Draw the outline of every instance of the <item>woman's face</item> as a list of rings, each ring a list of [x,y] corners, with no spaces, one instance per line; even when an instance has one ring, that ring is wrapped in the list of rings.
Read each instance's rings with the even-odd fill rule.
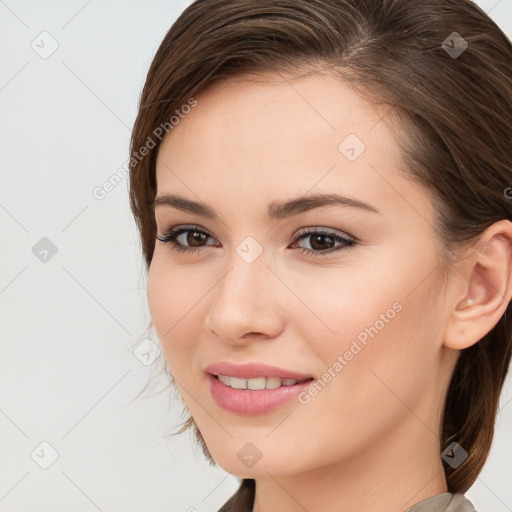
[[[439,447],[437,437],[443,398],[458,352],[443,346],[445,292],[435,249],[432,202],[424,189],[403,177],[398,144],[382,117],[387,111],[377,109],[331,75],[319,75],[270,83],[236,80],[220,81],[196,97],[198,103],[165,138],[159,150],[157,165],[158,202],[155,211],[158,233],[162,239],[171,228],[190,228],[176,237],[175,243],[194,252],[178,252],[169,244],[157,240],[148,280],[148,300],[152,319],[177,386],[214,459],[228,472],[245,477],[303,472],[364,457],[376,460],[390,447],[416,445],[418,458]],[[205,367],[217,362],[267,364],[314,379],[308,383],[289,387],[274,379],[252,381],[252,387],[271,383],[284,385],[278,390],[235,390],[210,376]],[[179,196],[216,214],[209,216],[173,205],[167,196]],[[331,202],[307,202],[310,197],[324,194],[345,196],[369,206]],[[393,454],[396,463],[411,453],[406,449]],[[284,203],[298,200],[295,206],[279,208]],[[245,386],[245,381],[231,380],[234,386]]]

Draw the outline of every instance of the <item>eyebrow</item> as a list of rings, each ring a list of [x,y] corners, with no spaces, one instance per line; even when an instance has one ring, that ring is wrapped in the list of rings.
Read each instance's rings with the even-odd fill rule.
[[[334,205],[357,208],[380,214],[379,210],[371,205],[354,198],[334,193],[329,194],[315,194],[286,201],[273,201],[268,208],[268,216],[272,219],[282,219],[308,211],[316,208]],[[219,218],[215,211],[206,205],[190,200],[178,195],[168,194],[164,194],[155,198],[154,207],[163,206],[167,206],[199,215],[209,219],[217,219]]]

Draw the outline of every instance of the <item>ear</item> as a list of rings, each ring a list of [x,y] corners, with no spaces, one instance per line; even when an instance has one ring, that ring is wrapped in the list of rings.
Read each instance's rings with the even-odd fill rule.
[[[506,219],[494,224],[486,230],[480,241],[469,257],[464,260],[465,268],[462,279],[457,284],[458,290],[446,328],[444,338],[444,345],[450,348],[461,350],[475,344],[494,328],[504,313],[512,296],[512,223]]]

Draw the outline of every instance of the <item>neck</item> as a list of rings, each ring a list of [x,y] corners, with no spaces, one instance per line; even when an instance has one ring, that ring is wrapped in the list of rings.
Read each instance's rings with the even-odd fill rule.
[[[409,415],[402,425],[390,430],[389,435],[361,451],[350,459],[337,464],[302,473],[290,475],[271,475],[256,479],[255,499],[252,512],[312,512],[318,510],[325,512],[405,512],[408,508],[425,499],[448,491],[441,459],[438,437],[417,416]]]

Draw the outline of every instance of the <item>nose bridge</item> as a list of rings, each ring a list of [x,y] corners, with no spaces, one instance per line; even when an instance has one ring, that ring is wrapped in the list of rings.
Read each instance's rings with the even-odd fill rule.
[[[215,302],[223,306],[238,307],[248,312],[255,309],[255,305],[266,297],[265,289],[272,274],[266,266],[266,259],[262,253],[253,259],[245,257],[250,254],[250,250],[244,254],[239,247],[244,248],[241,244],[236,250],[230,260],[229,270],[219,284],[219,288],[215,298]]]
[[[229,262],[229,267],[223,278],[219,281],[213,296],[211,309],[206,320],[209,329],[226,340],[239,338],[248,333],[261,333],[273,336],[277,323],[277,311],[275,300],[276,294],[271,293],[273,287],[275,291],[275,276],[267,267],[267,260],[262,247],[260,251],[253,241],[245,240],[234,250]]]

